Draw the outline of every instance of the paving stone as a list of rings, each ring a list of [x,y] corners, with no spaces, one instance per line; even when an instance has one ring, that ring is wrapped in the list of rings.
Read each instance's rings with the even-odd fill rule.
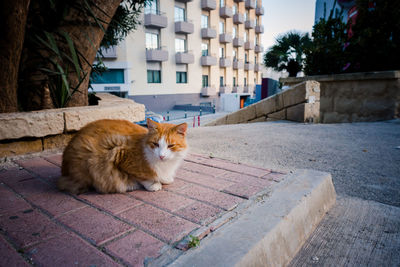
[[[48,181],[53,181],[57,178],[61,176],[61,171],[60,167],[42,158],[39,157],[27,160],[20,160],[16,161],[19,165],[26,169],[31,171],[38,175],[42,178]]]
[[[168,185],[163,185],[163,189],[165,189],[171,191],[178,191],[190,185],[191,184],[187,182],[180,179],[177,179],[175,178],[173,183]]]
[[[93,205],[99,208],[107,211],[114,214],[118,214],[126,210],[138,205],[144,203],[135,199],[124,194],[100,194],[93,192],[84,194],[80,195],[79,194],[79,198],[83,199],[89,202]]]
[[[135,207],[131,209],[120,214],[119,216],[129,221],[138,226],[142,229],[150,232],[161,239],[169,243],[175,242],[179,240],[194,229],[200,226],[198,225],[156,208],[147,204],[143,204],[143,205]]]
[[[88,207],[86,208],[82,208],[59,217],[58,220],[60,221],[97,245],[100,245],[108,241],[129,231],[134,229],[133,227],[108,215],[104,214],[97,210],[93,208]]]
[[[244,198],[248,199],[264,189],[263,187],[259,187],[250,185],[246,183],[237,183],[223,190],[223,192],[224,192],[238,196]]]
[[[62,163],[62,154],[54,154],[50,155],[43,157],[48,161],[60,167],[61,167]]]
[[[26,210],[31,208],[31,205],[19,196],[7,188],[6,188],[2,185],[0,185],[0,215],[8,211],[15,211]]]
[[[57,191],[57,189],[43,182],[38,179],[31,176],[25,179],[15,180],[13,180],[13,183],[6,184],[9,186],[15,191],[19,194],[20,194],[26,197],[29,196],[43,193],[51,191]]]
[[[151,192],[142,190],[139,190],[128,193],[132,196],[136,198],[146,202],[154,205],[160,208],[165,209],[169,211],[174,211],[182,208],[193,203],[194,201],[190,199],[184,197],[167,191],[163,191]]]
[[[4,266],[4,267],[8,266],[19,267],[26,267],[30,266],[21,256],[14,248],[13,249],[1,235],[0,238],[0,254],[1,252],[0,259],[0,266]]]
[[[182,168],[192,172],[196,172],[201,173],[215,177],[216,177],[224,173],[225,172],[224,170],[211,167],[186,161],[182,164]]]
[[[120,239],[109,244],[105,247],[106,251],[113,256],[119,258],[130,266],[144,266],[145,259],[150,258],[155,258],[159,256],[161,248],[166,245],[166,244],[150,235],[138,230]]]
[[[242,202],[243,199],[224,193],[207,188],[195,185],[190,186],[185,188],[179,191],[178,192],[192,198],[209,203],[209,204],[217,206],[225,210],[230,210],[236,207],[238,203]]]
[[[19,182],[25,180],[33,179],[34,178],[30,173],[23,169],[19,169],[17,166],[16,168],[12,168],[5,170],[0,171],[0,182],[2,182],[8,185],[14,184]]]
[[[256,177],[238,173],[232,172],[227,172],[222,175],[217,178],[219,178],[224,179],[238,183],[242,184],[246,184],[257,187],[266,187],[271,185],[272,183],[268,179],[264,179]]]
[[[107,267],[110,266],[121,266],[99,250],[72,233],[65,233],[63,234],[31,247],[27,252],[27,254],[32,260],[35,265],[40,266],[94,266],[98,267],[103,266]]]
[[[14,243],[19,247],[17,248],[22,248],[50,238],[65,232],[65,230],[35,209],[26,209],[28,210],[14,211],[10,212],[0,215],[0,228],[4,231],[6,235],[10,237]]]
[[[267,179],[271,181],[278,182],[279,182],[286,176],[284,175],[286,174],[282,173],[273,172],[265,176],[263,176],[263,179]]]
[[[176,176],[177,177],[186,181],[198,184],[217,189],[217,190],[221,190],[232,185],[233,185],[233,183],[228,181],[224,181],[219,179],[217,179],[214,177],[199,173],[195,173],[182,169],[181,169],[177,171]]]
[[[36,205],[45,210],[53,216],[56,217],[68,212],[87,206],[87,205],[62,192],[54,190],[43,192],[44,193],[30,195],[26,197],[29,201]]]
[[[177,214],[189,220],[202,225],[205,225],[215,220],[223,211],[222,209],[196,201],[196,202],[175,212]]]

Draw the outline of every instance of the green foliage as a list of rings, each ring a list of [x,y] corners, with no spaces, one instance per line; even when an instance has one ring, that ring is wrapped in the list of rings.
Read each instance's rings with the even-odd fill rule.
[[[190,235],[190,241],[188,245],[189,248],[198,247],[200,245],[200,241],[199,238],[194,236]]]
[[[287,70],[290,77],[295,77],[299,71],[303,70],[303,62],[305,57],[304,50],[309,46],[311,41],[309,37],[308,33],[303,34],[296,32],[292,31],[280,36],[276,40],[276,44],[271,47],[267,51],[264,56],[264,65],[267,67],[271,67],[277,71]]]

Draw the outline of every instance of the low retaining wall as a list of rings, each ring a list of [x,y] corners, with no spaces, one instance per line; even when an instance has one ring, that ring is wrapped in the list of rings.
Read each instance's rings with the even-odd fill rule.
[[[145,116],[145,109],[144,105],[136,103],[132,100],[120,98],[109,94],[100,93],[96,95],[100,98],[99,105],[95,106],[76,107],[59,109],[53,109],[29,112],[5,113],[0,113],[0,157],[4,157],[33,152],[39,152],[44,150],[64,147],[69,141],[75,132],[90,122],[101,119],[125,119],[134,122],[144,120]]]
[[[279,80],[285,85],[292,86],[308,80],[314,80],[320,82],[320,119],[322,123],[328,123],[387,120],[400,117],[400,71],[385,71],[383,72],[355,73],[331,75],[311,76],[295,78],[283,78]]]
[[[315,81],[306,81],[296,85],[289,89],[260,101],[247,107],[227,115],[207,124],[206,126],[211,126],[227,124],[247,123],[256,122],[282,120],[287,120],[301,122],[319,122],[320,98],[320,92],[319,83]]]

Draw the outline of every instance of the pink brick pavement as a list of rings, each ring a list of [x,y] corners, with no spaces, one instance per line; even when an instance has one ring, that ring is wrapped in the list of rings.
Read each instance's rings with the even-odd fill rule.
[[[53,154],[15,160],[17,166],[12,168],[0,168],[0,266],[28,266],[32,264],[42,266],[70,266],[74,265],[95,266],[142,266],[146,262],[155,260],[163,254],[174,249],[179,251],[188,249],[189,235],[203,238],[229,221],[230,211],[239,208],[238,205],[254,199],[257,194],[270,188],[283,179],[285,173],[198,155],[189,155],[177,173],[175,181],[171,185],[163,186],[163,190],[156,192],[150,192],[139,190],[124,194],[113,194],[103,195],[91,192],[80,195],[70,195],[56,190],[55,183],[60,174],[62,154]]]

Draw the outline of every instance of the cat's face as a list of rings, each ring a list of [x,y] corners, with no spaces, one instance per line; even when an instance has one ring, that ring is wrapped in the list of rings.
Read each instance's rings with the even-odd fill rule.
[[[177,157],[181,157],[187,148],[186,140],[185,139],[187,128],[187,124],[185,123],[177,125],[169,124],[165,123],[161,124],[148,119],[147,123],[149,131],[148,137],[146,143],[152,156],[158,160],[163,161],[167,161],[173,159]]]

